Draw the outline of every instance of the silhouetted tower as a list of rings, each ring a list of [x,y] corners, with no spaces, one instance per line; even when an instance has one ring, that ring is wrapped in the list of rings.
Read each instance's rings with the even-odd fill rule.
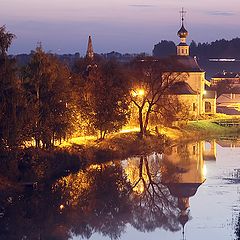
[[[93,60],[94,56],[94,52],[93,49],[91,36],[89,36],[88,41],[88,45],[86,54],[86,58],[90,60]]]
[[[177,55],[182,56],[189,56],[189,47],[186,43],[186,39],[188,35],[188,31],[185,29],[184,24],[184,15],[186,12],[182,7],[181,13],[180,11],[181,17],[181,27],[179,31],[178,30],[177,34],[180,38],[180,42],[177,47]]]

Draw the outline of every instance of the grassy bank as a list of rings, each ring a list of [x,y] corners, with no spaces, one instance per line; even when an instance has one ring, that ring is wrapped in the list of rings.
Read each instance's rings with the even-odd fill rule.
[[[87,159],[89,163],[98,163],[105,162],[110,160],[123,159],[132,156],[143,154],[148,154],[154,151],[162,152],[164,147],[164,140],[163,136],[159,136],[153,135],[148,136],[143,139],[139,138],[138,132],[129,132],[127,133],[120,133],[114,134],[105,139],[101,141],[91,140],[90,142],[89,140],[83,143],[81,138],[79,142],[76,138],[74,139],[71,145],[63,147],[67,149],[67,151],[80,154],[82,158]]]
[[[168,127],[158,126],[157,134],[155,128],[149,130],[149,135],[141,139],[139,136],[137,131],[131,131],[114,134],[111,135],[103,141],[98,141],[93,138],[75,138],[61,146],[66,149],[66,151],[78,154],[89,162],[89,163],[104,162],[109,160],[122,159],[132,156],[151,153],[155,151],[161,153],[166,145],[176,144],[179,142],[217,137],[231,135],[236,135],[240,134],[240,127],[224,127],[215,123],[216,119],[213,120],[209,119],[207,120],[192,121],[187,124],[180,127]]]
[[[93,163],[101,163],[112,160],[119,160],[138,155],[146,154],[150,154],[154,152],[162,153],[166,146],[186,141],[215,138],[222,136],[227,136],[240,135],[240,127],[223,127],[213,122],[216,120],[202,120],[190,122],[186,125],[171,128],[167,127],[159,126],[157,132],[155,128],[149,130],[149,135],[141,139],[137,131],[131,131],[113,134],[103,141],[97,141],[94,137],[75,138],[61,145],[53,150],[39,150],[32,148],[26,149],[16,153],[2,155],[1,160],[2,168],[0,172],[4,180],[0,179],[11,186],[16,187],[12,183],[17,182],[21,185],[22,182],[50,182],[62,176],[66,175],[70,172],[75,172]],[[10,188],[5,183],[2,188]]]

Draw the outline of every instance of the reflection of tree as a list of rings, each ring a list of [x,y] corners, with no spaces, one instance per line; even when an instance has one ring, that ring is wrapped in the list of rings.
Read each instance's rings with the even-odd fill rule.
[[[59,210],[59,203],[61,200],[61,196],[57,195],[53,195],[50,187],[45,187],[40,191],[34,191],[31,189],[25,189],[22,193],[1,195],[1,205],[4,210],[4,216],[0,220],[1,227],[0,236],[1,240],[5,240],[13,239],[11,240],[26,239],[41,239],[52,240],[56,239],[61,240],[67,240],[70,236],[67,231],[62,230],[66,228],[63,223],[64,221],[62,216]]]
[[[121,163],[116,162],[107,164],[95,165],[90,166],[87,170],[81,170],[76,174],[72,174],[59,180],[52,186],[42,186],[39,190],[27,189],[14,194],[8,192],[0,194],[0,211],[4,211],[4,216],[0,220],[1,227],[0,234],[0,239],[27,239],[66,240],[70,239],[73,234],[85,238],[90,238],[93,233],[99,233],[112,239],[118,239],[124,231],[128,223],[140,231],[152,231],[159,227],[173,231],[178,230],[177,213],[175,199],[171,197],[167,188],[162,185],[160,181],[160,165],[158,159],[154,160],[143,156],[137,166],[138,173],[135,183],[130,181],[128,176]],[[143,188],[140,187],[141,192],[135,190],[142,184]]]
[[[177,213],[176,205],[175,200],[169,193],[168,189],[164,186],[161,183],[160,163],[158,158],[157,161],[155,161],[149,157],[141,156],[139,164],[139,176],[135,180],[133,184],[133,191],[135,188],[135,194],[133,194],[133,216],[132,225],[136,228],[141,231],[152,231],[158,228],[163,228],[169,230],[174,231],[178,230]]]
[[[240,240],[240,215],[239,213],[238,219],[236,224],[235,229],[236,240]]]
[[[87,172],[78,174],[86,174],[78,179],[79,176],[75,175],[70,176],[60,181],[58,185],[63,191],[64,196],[67,202],[69,202],[69,206],[66,207],[69,212],[67,214],[68,222],[71,222],[71,231],[77,235],[88,238],[95,232],[107,235],[113,239],[117,239],[123,231],[131,213],[131,208],[129,198],[129,193],[130,187],[124,176],[120,165],[111,166],[109,165],[99,165],[95,166],[92,166]],[[86,178],[88,183],[84,182]]]

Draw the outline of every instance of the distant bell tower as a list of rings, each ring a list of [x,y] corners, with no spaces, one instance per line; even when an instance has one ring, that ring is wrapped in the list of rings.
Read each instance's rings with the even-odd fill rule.
[[[88,45],[86,54],[86,58],[90,60],[93,60],[94,56],[94,52],[93,49],[91,36],[89,36],[88,41]]]
[[[177,34],[180,38],[180,42],[177,47],[177,55],[180,56],[189,56],[189,47],[186,43],[186,39],[188,35],[188,31],[185,29],[184,24],[184,14],[187,12],[182,8],[181,12],[180,10],[181,18],[181,27],[179,31],[178,30]]]

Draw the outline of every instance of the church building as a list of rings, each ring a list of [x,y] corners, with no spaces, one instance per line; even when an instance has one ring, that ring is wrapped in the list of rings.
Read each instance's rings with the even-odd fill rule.
[[[216,114],[216,95],[214,91],[207,90],[208,81],[205,78],[205,72],[199,66],[196,57],[191,57],[189,51],[189,47],[186,42],[187,36],[189,34],[184,25],[184,15],[185,11],[181,11],[182,16],[181,21],[181,27],[177,34],[180,39],[180,42],[177,46],[177,53],[175,56],[171,56],[172,61],[176,61],[176,72],[183,73],[182,81],[178,82],[172,87],[171,92],[172,95],[177,95],[180,101],[183,101],[185,105],[189,106],[190,115],[197,116],[204,114]]]

